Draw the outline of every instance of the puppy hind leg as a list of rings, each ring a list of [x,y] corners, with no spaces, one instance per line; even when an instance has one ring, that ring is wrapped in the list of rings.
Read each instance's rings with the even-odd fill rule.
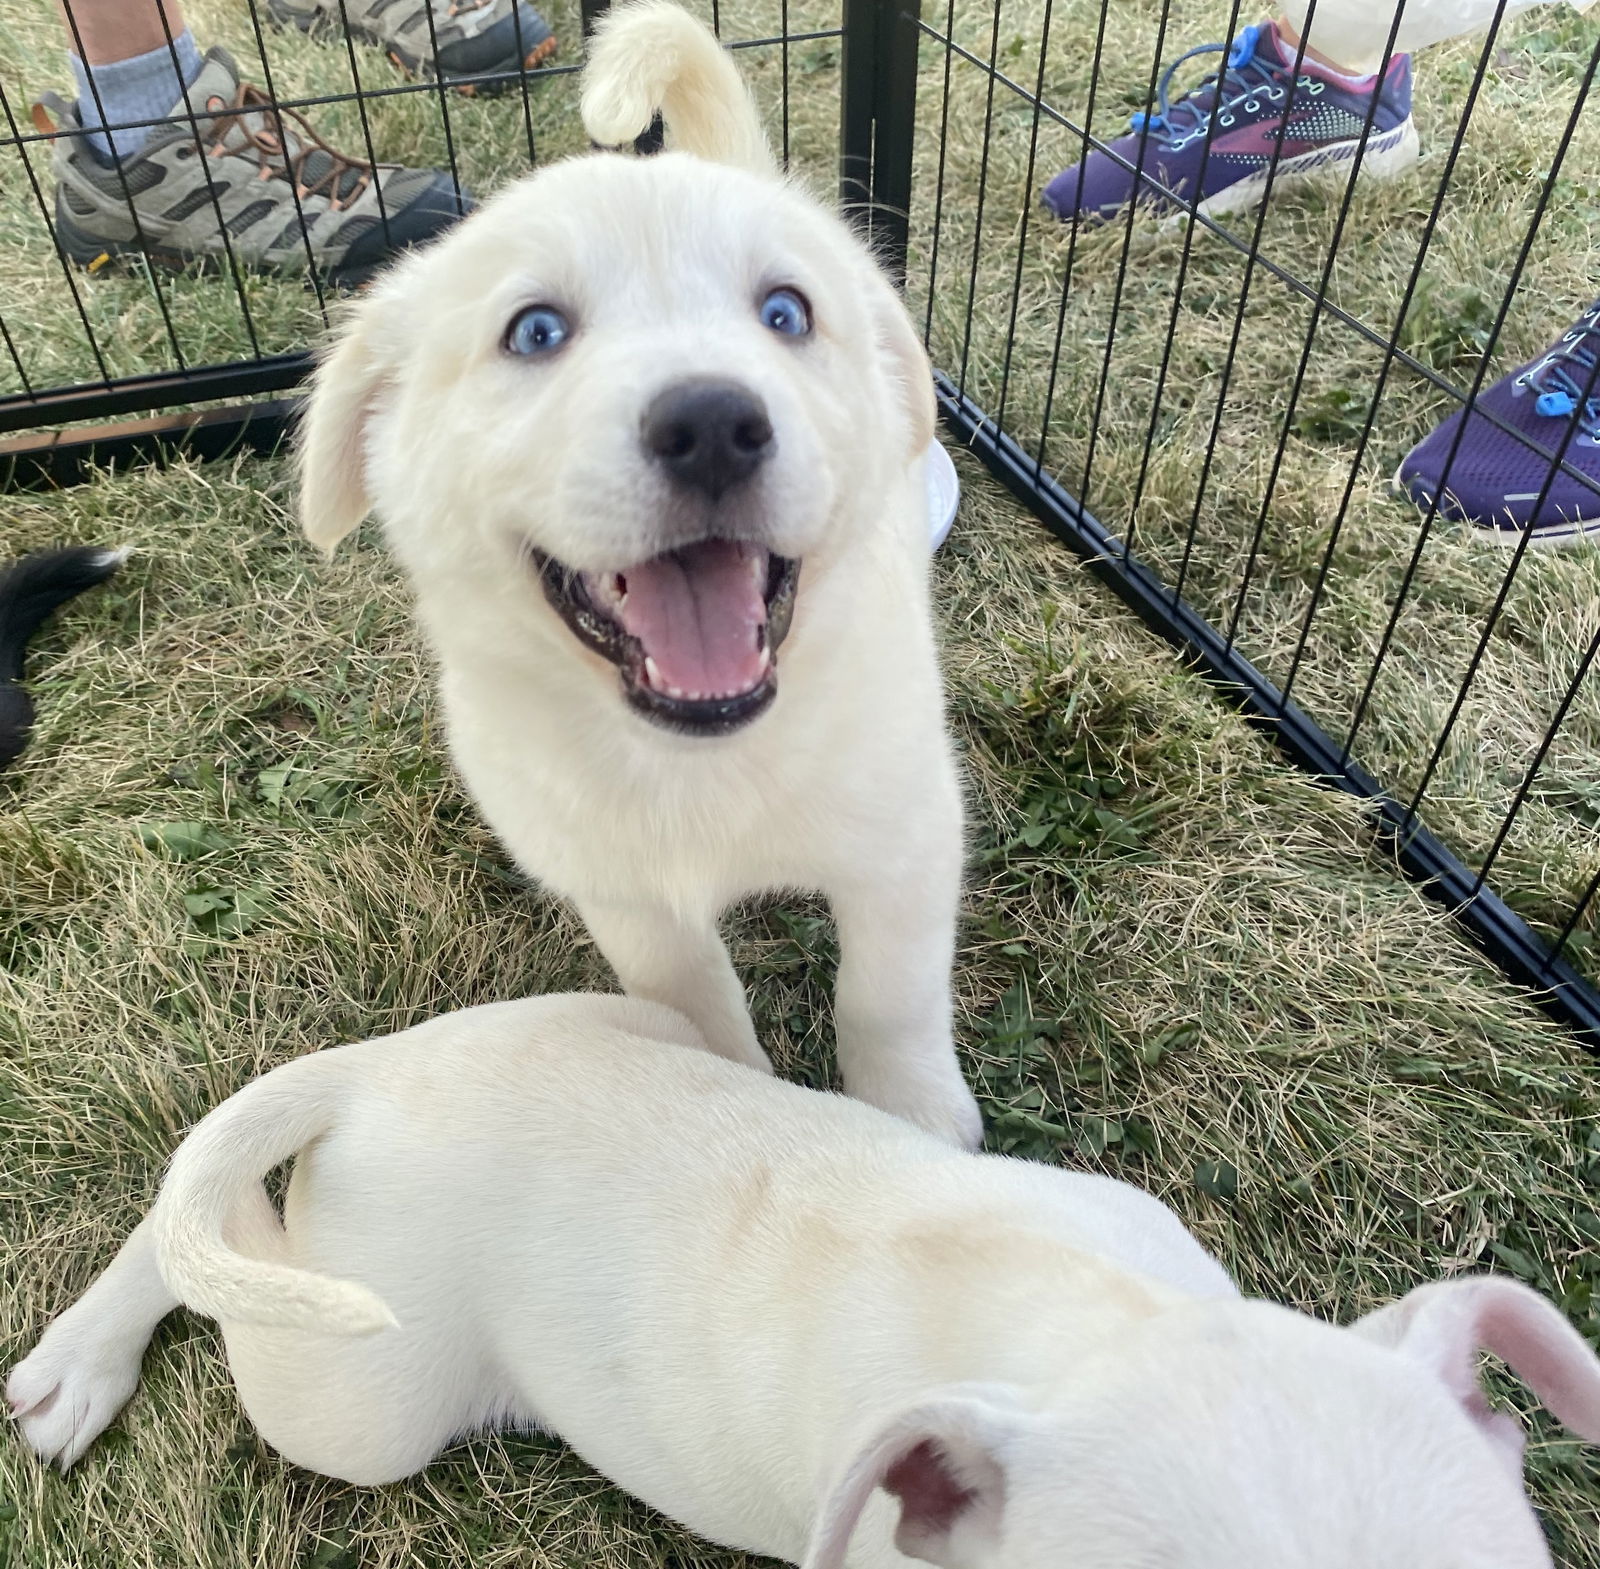
[[[159,1321],[179,1304],[160,1277],[149,1219],[137,1226],[114,1259],[83,1296],[50,1324],[33,1352],[14,1368],[6,1384],[6,1398],[26,1443],[42,1458],[65,1469],[75,1462],[135,1392],[144,1351]]]
[[[628,994],[664,1004],[684,1014],[697,1027],[714,1053],[770,1073],[771,1065],[756,1039],[744,992],[713,919],[688,920],[662,905],[625,906],[613,903],[591,903],[579,907],[587,927]]]
[[[485,1430],[497,1403],[482,1369],[466,1359],[459,1334],[407,1324],[412,1314],[402,1309],[402,1327],[366,1338],[229,1324],[223,1326],[229,1366],[245,1411],[267,1444],[295,1465],[360,1486],[383,1486],[421,1471],[458,1437]]]
[[[923,1127],[960,1147],[977,1148],[983,1139],[982,1113],[965,1081],[954,1049],[950,993],[960,869],[940,878],[935,867],[926,865],[920,885],[908,886],[906,880],[855,882],[828,890],[839,933],[840,958],[835,1009],[838,1062],[846,1093]]]

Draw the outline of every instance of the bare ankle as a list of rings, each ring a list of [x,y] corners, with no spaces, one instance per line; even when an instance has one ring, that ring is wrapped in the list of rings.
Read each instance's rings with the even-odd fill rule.
[[[1368,74],[1354,69],[1306,45],[1303,50],[1303,58],[1325,67],[1343,76],[1352,77],[1361,77]],[[1276,28],[1286,54],[1291,60],[1302,51],[1301,35],[1286,18],[1280,16],[1276,21]]]

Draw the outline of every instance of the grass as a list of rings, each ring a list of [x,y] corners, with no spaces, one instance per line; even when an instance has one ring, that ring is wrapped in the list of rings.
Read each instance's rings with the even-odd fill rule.
[[[1371,853],[1358,807],[1296,775],[964,459],[965,510],[936,570],[953,717],[971,783],[973,847],[957,993],[961,1040],[998,1148],[1125,1175],[1165,1196],[1251,1290],[1341,1318],[1442,1272],[1493,1266],[1527,1277],[1600,1335],[1600,1085],[1593,1064],[1468,948],[1453,925]],[[63,540],[132,542],[138,553],[120,578],[61,616],[32,666],[42,719],[33,751],[0,785],[0,1363],[11,1363],[111,1254],[186,1124],[252,1075],[297,1053],[494,997],[608,981],[573,918],[521,885],[450,779],[403,590],[371,533],[326,565],[297,538],[281,463],[253,462],[130,475],[7,505],[6,552]],[[496,1438],[464,1446],[408,1484],[363,1492],[292,1470],[260,1446],[238,1413],[212,1327],[179,1315],[157,1336],[143,1393],[77,1472],[62,1480],[0,1441],[0,1567],[168,1569],[175,1563],[284,1569],[734,1565],[602,1483],[552,1441]],[[1526,562],[1433,814],[1466,845],[1487,819],[1598,596],[1593,556]],[[1381,689],[1364,746],[1386,768],[1411,767],[1503,565],[1446,529],[1429,546],[1397,653],[1414,682]],[[764,1035],[790,1074],[826,1083],[831,933],[818,907],[793,902],[736,912],[728,927]],[[1263,316],[1235,382],[1192,589],[1207,604],[1227,603],[1265,433],[1282,413],[1282,298],[1261,290]],[[1415,523],[1380,497],[1376,457],[1344,535],[1304,690],[1332,713],[1359,671]],[[1208,422],[1201,365],[1227,338],[1235,264],[1197,239],[1177,346],[1192,407],[1170,412],[1139,507],[1141,546],[1167,561],[1193,507],[1195,430]],[[1152,370],[1182,236],[1136,232],[1091,495],[1109,518],[1137,485]],[[1291,445],[1243,635],[1251,653],[1276,659],[1352,444],[1336,430]],[[1501,873],[1553,907],[1593,858],[1593,706],[1546,766],[1555,783]],[[1080,240],[1051,449],[1080,469],[1122,238],[1117,231]],[[994,403],[1023,203],[1014,125],[988,188],[969,379]],[[1536,1416],[1529,1472],[1562,1569],[1600,1569],[1596,1459]],[[5,231],[8,315],[55,378],[79,375],[74,330],[20,219]],[[1504,263],[1503,210],[1523,153],[1508,109],[1483,144],[1451,288]],[[1030,237],[1011,404],[1020,431],[1043,405],[1034,347],[1051,327],[1066,240]],[[801,164],[825,175],[837,108],[836,45],[795,46],[792,132]],[[955,75],[944,255],[972,237],[983,82]],[[89,295],[130,368],[161,363],[143,279],[97,278]],[[1511,94],[1571,92],[1560,20],[1523,24]],[[0,0],[4,82],[39,80],[51,48],[40,5]],[[182,278],[183,327],[213,354],[238,351],[225,288]],[[1331,220],[1324,204],[1298,196],[1268,218],[1270,244],[1308,253]],[[469,147],[491,180],[524,131],[516,102],[464,107],[504,143]],[[291,345],[315,322],[316,302],[296,286],[260,281],[263,310]],[[385,100],[383,137],[407,158],[428,152],[430,104]],[[1439,410],[1404,378],[1382,430],[1385,461]],[[1423,187],[1362,196],[1361,221],[1395,247]],[[1126,2],[1116,72],[1147,73],[1153,7]],[[1084,13],[1057,6],[1059,94],[1078,91]],[[947,365],[963,322],[966,271],[948,269],[934,339]],[[1435,132],[1459,49],[1429,55],[1421,89],[1426,135]],[[1393,271],[1340,281],[1362,310],[1379,311]],[[1552,334],[1531,300],[1513,317],[1518,353]],[[943,73],[930,51],[922,84],[925,125],[938,125]],[[308,88],[330,67],[312,46],[284,42]],[[1582,296],[1575,262],[1545,286],[1571,315]],[[1182,38],[1215,35],[1214,12],[1185,7]],[[928,275],[927,208],[918,208],[914,284]],[[535,105],[559,146],[559,79]],[[1316,373],[1343,386],[1363,363],[1338,354]]]

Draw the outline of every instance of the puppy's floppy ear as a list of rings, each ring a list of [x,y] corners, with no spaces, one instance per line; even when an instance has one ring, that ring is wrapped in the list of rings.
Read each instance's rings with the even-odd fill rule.
[[[328,553],[363,520],[372,505],[366,473],[366,428],[376,400],[391,370],[381,349],[378,316],[385,299],[379,294],[358,307],[317,369],[299,431],[299,504],[302,529],[310,541]]]
[[[934,438],[937,415],[931,361],[899,295],[874,263],[870,296],[876,346],[888,366],[908,418],[910,441],[907,458],[920,457]]]
[[[948,1395],[910,1407],[884,1426],[847,1465],[826,1496],[803,1563],[803,1569],[842,1569],[853,1533],[872,1494],[880,1487],[898,1502],[900,1519],[893,1539],[900,1552],[947,1569],[969,1569],[992,1551],[999,1539],[1007,1491],[1007,1455],[1023,1417],[1003,1404],[1005,1391]]]
[[[1554,1306],[1528,1287],[1499,1277],[1477,1276],[1426,1285],[1357,1321],[1350,1329],[1425,1366],[1443,1381],[1475,1423],[1520,1474],[1523,1434],[1515,1418],[1491,1409],[1478,1383],[1478,1358],[1483,1350],[1501,1359],[1569,1431],[1591,1442],[1600,1442],[1600,1358]]]

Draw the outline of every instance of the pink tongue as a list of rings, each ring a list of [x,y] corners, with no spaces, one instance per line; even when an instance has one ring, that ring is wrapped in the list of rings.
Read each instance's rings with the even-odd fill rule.
[[[758,685],[767,665],[759,633],[765,622],[766,551],[745,543],[709,540],[634,566],[625,572],[626,597],[617,614],[622,627],[639,641],[656,668],[649,680],[658,689],[676,688],[677,694],[705,697],[743,694]]]

